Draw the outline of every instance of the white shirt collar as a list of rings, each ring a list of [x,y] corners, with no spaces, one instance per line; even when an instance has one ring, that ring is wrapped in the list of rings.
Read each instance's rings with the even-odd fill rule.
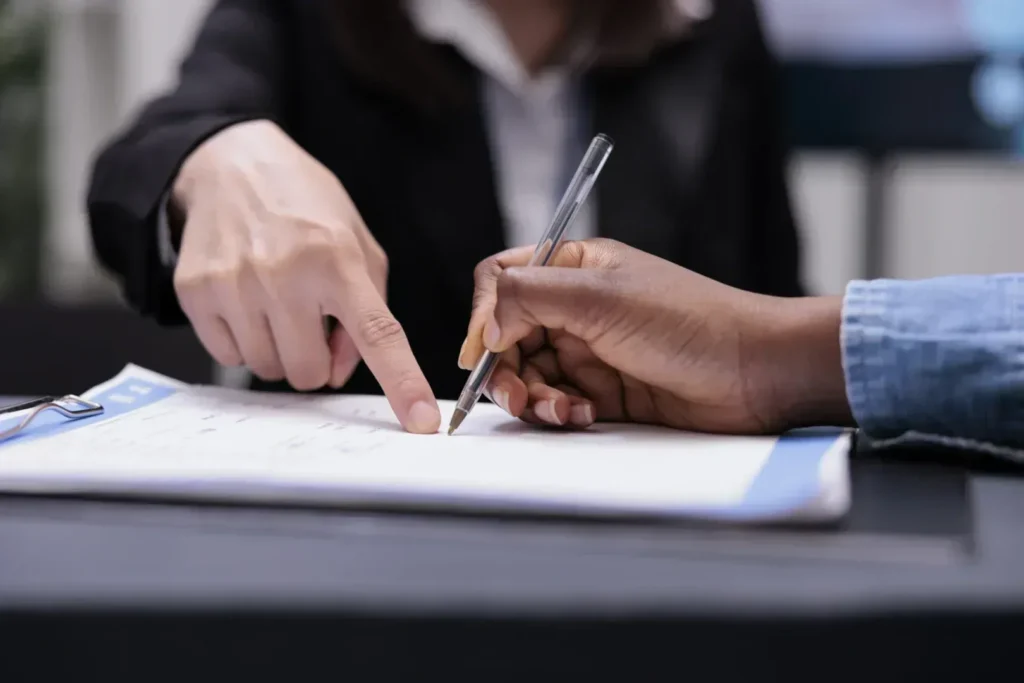
[[[416,30],[428,40],[452,45],[462,52],[464,57],[487,75],[515,92],[520,92],[534,81],[560,80],[565,76],[566,67],[551,69],[533,79],[514,51],[500,22],[487,5],[479,0],[406,0],[407,11]],[[713,0],[664,0],[669,22],[673,30],[687,22],[705,20],[710,14]],[[581,36],[579,55],[586,53],[591,44],[591,36]]]
[[[477,0],[407,0],[407,8],[413,25],[421,35],[431,41],[453,45],[471,62],[488,76],[496,80],[515,92],[522,91],[533,79],[514,51],[500,22],[487,5]]]

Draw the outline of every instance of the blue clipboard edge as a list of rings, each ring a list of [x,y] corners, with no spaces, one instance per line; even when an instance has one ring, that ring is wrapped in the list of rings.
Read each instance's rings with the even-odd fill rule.
[[[852,431],[839,428],[794,431],[780,437],[766,463],[753,482],[741,504],[726,513],[726,517],[732,519],[792,518],[796,519],[833,520],[844,516],[850,508],[849,452],[852,445]]]
[[[177,393],[178,389],[172,386],[135,378],[128,378],[96,393],[87,394],[84,398],[102,405],[106,410],[101,414],[76,420],[69,420],[57,414],[42,414],[23,432],[0,443],[0,451],[6,446],[27,441],[46,438],[119,417],[131,412],[151,405]],[[0,431],[19,422],[21,418],[17,416],[0,420]]]

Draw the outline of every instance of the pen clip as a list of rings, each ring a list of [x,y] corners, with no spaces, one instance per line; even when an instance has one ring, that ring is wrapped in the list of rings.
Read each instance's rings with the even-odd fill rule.
[[[0,417],[26,411],[22,418],[11,427],[4,429],[0,429],[0,442],[10,439],[27,428],[39,415],[46,411],[53,410],[69,420],[77,420],[98,415],[104,412],[103,406],[99,404],[74,395],[68,395],[61,397],[47,397],[36,399],[16,405],[0,408]]]

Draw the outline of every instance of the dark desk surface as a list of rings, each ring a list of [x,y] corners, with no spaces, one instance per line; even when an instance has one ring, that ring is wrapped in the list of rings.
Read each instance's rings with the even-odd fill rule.
[[[277,619],[436,620],[591,624],[732,622],[750,625],[780,619],[790,623],[856,623],[892,617],[936,626],[940,615],[970,614],[982,619],[1013,619],[1014,629],[997,628],[991,632],[1020,634],[1024,609],[1024,481],[1007,475],[971,474],[967,486],[973,513],[971,543],[956,547],[899,535],[866,551],[836,542],[843,534],[712,530],[644,525],[615,525],[330,511],[277,510],[0,498],[0,627],[16,622],[22,638],[33,632],[22,625],[70,615],[251,615]],[[856,471],[872,470],[854,492],[855,498],[898,501],[904,484],[932,465],[857,461]],[[912,636],[873,628],[873,637],[911,642]],[[826,558],[817,551],[831,544],[839,550]],[[974,623],[972,634],[989,633]],[[706,623],[697,637],[710,637]],[[946,631],[925,639],[953,637]],[[587,636],[588,649],[601,640]],[[928,503],[939,512],[944,501]],[[531,641],[520,633],[520,646]]]
[[[198,508],[110,503],[0,499],[0,608],[65,605],[120,606],[340,609],[511,615],[563,614],[643,616],[678,613],[873,614],[903,609],[1024,607],[1024,482],[977,476],[971,484],[975,510],[975,553],[954,560],[863,558],[851,553],[848,560],[810,558],[787,535],[776,554],[770,548],[745,554],[721,547],[694,530],[630,525],[617,526],[332,512]]]

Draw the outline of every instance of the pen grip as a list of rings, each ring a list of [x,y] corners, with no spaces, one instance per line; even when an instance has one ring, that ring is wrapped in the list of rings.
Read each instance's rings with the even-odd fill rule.
[[[500,359],[499,355],[487,350],[471,373],[459,398],[456,407],[467,412],[479,401]]]

